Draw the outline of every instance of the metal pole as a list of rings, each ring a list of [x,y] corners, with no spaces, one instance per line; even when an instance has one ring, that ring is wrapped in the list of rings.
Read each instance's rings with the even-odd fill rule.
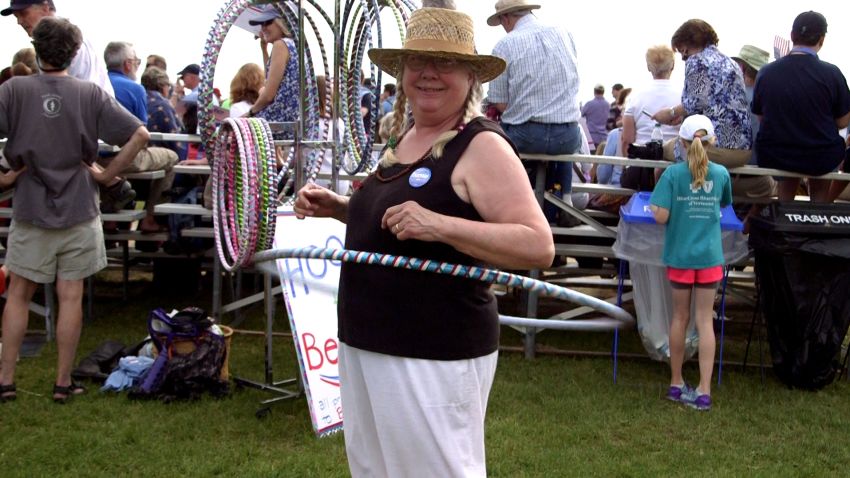
[[[305,111],[306,77],[305,59],[306,59],[305,51],[304,18],[302,0],[298,0],[298,42],[297,47],[299,54],[299,97],[298,101],[300,114],[296,125],[295,140],[295,192],[304,186],[305,180],[304,176],[305,160],[301,143],[304,138],[305,131],[304,124],[307,115]]]
[[[331,99],[332,106],[331,121],[332,140],[333,144],[331,147],[332,154],[331,161],[332,171],[331,184],[333,191],[339,192],[339,170],[342,165],[341,151],[343,151],[340,138],[341,132],[338,127],[340,106],[340,83],[342,48],[340,0],[334,0],[334,23],[333,27],[334,45],[334,60],[332,84]]]
[[[273,366],[273,328],[274,320],[272,304],[274,300],[274,296],[272,293],[272,285],[271,274],[264,271],[263,276],[264,287],[263,287],[266,322],[265,365],[265,385],[274,385]]]

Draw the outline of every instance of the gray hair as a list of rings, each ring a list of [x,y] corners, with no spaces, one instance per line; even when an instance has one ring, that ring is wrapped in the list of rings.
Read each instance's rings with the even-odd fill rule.
[[[166,71],[158,67],[153,66],[146,69],[141,76],[141,84],[146,90],[153,91],[160,91],[162,88],[171,85]]]
[[[512,12],[505,14],[508,16],[519,18],[532,14],[532,9],[527,9],[523,10],[520,10]]]
[[[135,54],[132,44],[127,42],[120,42],[116,41],[108,44],[104,52],[104,59],[108,70],[121,70],[125,60],[131,59]]]

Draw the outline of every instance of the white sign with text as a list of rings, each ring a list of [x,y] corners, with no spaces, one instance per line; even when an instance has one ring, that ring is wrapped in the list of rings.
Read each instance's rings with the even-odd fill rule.
[[[277,264],[307,399],[315,432],[321,437],[342,429],[343,415],[340,394],[340,383],[338,370],[337,297],[341,262],[314,259],[286,258],[277,260]],[[278,208],[274,245],[276,249],[311,247],[340,249],[344,247],[345,225],[334,219],[317,219],[297,220],[290,206]]]

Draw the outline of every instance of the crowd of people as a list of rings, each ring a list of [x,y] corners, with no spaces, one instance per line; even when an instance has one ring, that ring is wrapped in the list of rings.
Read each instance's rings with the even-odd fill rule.
[[[771,63],[765,51],[746,44],[734,58],[719,51],[716,31],[702,19],[687,20],[673,34],[669,45],[648,46],[644,60],[652,81],[641,87],[612,86],[613,101],[606,100],[604,84],[595,85],[591,101],[579,103],[578,51],[569,31],[543,23],[534,12],[541,7],[526,0],[498,0],[487,24],[506,31],[489,56],[476,51],[471,18],[448,1],[430,1],[410,15],[403,47],[369,49],[371,62],[396,80],[380,93],[364,74],[359,99],[368,140],[385,142],[378,168],[351,194],[341,194],[313,183],[298,192],[294,206],[297,217],[332,217],[347,224],[345,247],[454,263],[535,270],[551,266],[555,252],[550,225],[562,222],[564,214],[540,208],[532,188],[541,179],[569,205],[574,177],[617,185],[624,176],[623,168],[601,165],[590,173],[565,162],[520,161],[520,153],[560,155],[594,151],[613,156],[630,156],[634,146],[659,141],[657,153],[676,164],[651,177],[652,209],[658,223],[666,225],[664,260],[673,292],[674,311],[670,333],[671,382],[666,398],[702,410],[710,410],[714,344],[711,313],[723,263],[718,216],[733,196],[794,198],[800,186],[799,179],[731,177],[726,168],[749,164],[818,176],[844,167],[846,144],[838,132],[850,123],[850,92],[840,69],[817,58],[827,33],[826,19],[817,12],[803,12],[792,22],[790,54]],[[171,82],[164,57],[150,54],[137,84],[141,61],[131,43],[115,40],[100,55],[73,24],[56,16],[53,0],[13,0],[1,15],[13,15],[33,39],[33,49],[17,53],[0,86],[0,135],[7,138],[4,154],[8,165],[0,186],[15,185],[15,208],[2,275],[10,275],[9,296],[4,312],[0,401],[15,400],[15,360],[26,326],[26,306],[38,283],[57,281],[59,356],[53,398],[60,404],[85,390],[69,378],[81,325],[82,279],[106,265],[97,195],[97,184],[114,208],[135,195],[120,176],[129,172],[163,170],[164,178],[153,181],[140,231],[162,231],[152,206],[177,189],[198,189],[172,173],[178,162],[204,163],[203,152],[177,142],[150,142],[149,133],[196,133],[201,68],[190,63]],[[465,279],[343,263],[338,304],[340,372],[348,459],[353,476],[397,476],[413,469],[427,476],[485,476],[484,417],[498,357],[499,329],[495,299],[485,284]],[[258,27],[265,65],[245,64],[234,76],[227,99],[216,98],[219,116],[257,116],[276,123],[298,120],[298,50],[279,12],[270,6],[250,21]],[[682,375],[684,332],[693,301],[700,335],[698,387],[687,386]],[[846,184],[811,177],[806,183],[811,201],[832,202]],[[324,128],[331,128],[330,78],[315,78]],[[684,85],[670,81],[677,51],[685,62]],[[98,154],[97,138],[122,147],[117,153]],[[56,131],[57,142],[38,141],[44,130]],[[694,198],[705,209],[696,214],[682,198]]]
[[[57,321],[58,362],[53,398],[61,404],[86,390],[69,377],[82,324],[82,280],[106,266],[104,232],[115,226],[103,223],[100,214],[119,211],[136,198],[136,189],[122,176],[133,172],[162,171],[162,177],[150,180],[143,218],[136,227],[142,234],[169,232],[169,240],[162,245],[166,252],[182,253],[175,228],[181,218],[154,216],[154,206],[164,201],[185,202],[188,197],[199,196],[203,186],[196,175],[174,175],[175,164],[207,164],[204,151],[195,143],[150,140],[150,132],[196,134],[201,68],[197,63],[185,66],[171,82],[164,56],[148,55],[140,77],[141,62],[132,43],[114,40],[99,52],[75,25],[57,16],[53,0],[12,0],[0,15],[13,17],[32,39],[32,47],[16,52],[11,65],[0,73],[0,137],[6,139],[1,162],[0,188],[15,187],[12,218],[4,263],[0,269],[0,293],[9,290],[3,317],[3,346],[0,362],[0,402],[17,398],[14,376],[18,351],[27,326],[27,308],[37,284],[55,282],[60,305]],[[254,22],[261,27],[261,46],[267,54],[266,67],[247,63],[233,77],[229,101],[218,109],[222,116],[261,116],[270,121],[295,121],[297,113],[297,76],[298,54],[278,11],[269,5]],[[97,141],[121,147],[115,151],[101,149]],[[39,136],[49,130],[56,140],[45,142]],[[137,248],[159,243],[137,241]]]

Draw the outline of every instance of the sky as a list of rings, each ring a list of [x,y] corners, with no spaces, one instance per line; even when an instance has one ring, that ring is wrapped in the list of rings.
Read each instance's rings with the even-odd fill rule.
[[[644,55],[647,48],[657,44],[669,45],[670,38],[679,25],[690,18],[701,18],[713,26],[720,39],[719,50],[733,57],[744,44],[752,44],[772,53],[774,35],[789,37],[793,19],[806,8],[823,13],[829,24],[829,31],[819,58],[839,66],[846,75],[850,74],[850,57],[842,47],[850,44],[850,29],[844,23],[843,2],[811,0],[803,7],[795,2],[769,2],[720,0],[699,4],[651,0],[609,0],[603,4],[558,0],[540,0],[541,9],[534,11],[543,23],[562,26],[573,34],[578,52],[581,100],[591,100],[593,86],[598,83],[605,85],[607,96],[611,85],[618,82],[628,87],[639,87],[651,79],[645,67]],[[166,56],[171,79],[188,63],[202,63],[205,43],[218,12],[228,3],[222,0],[54,0],[58,15],[66,17],[78,25],[95,48],[102,50],[109,41],[127,41],[133,43],[140,59],[154,53]],[[228,34],[216,65],[215,85],[226,95],[231,78],[242,64],[250,62],[261,63],[259,44],[249,32],[234,27]],[[458,9],[474,17],[477,51],[487,54],[505,33],[502,27],[487,27],[486,18],[494,12],[494,0],[456,0]],[[0,65],[7,66],[18,49],[29,46],[29,39],[11,16],[0,18]],[[386,47],[399,45],[398,29],[389,11],[384,11],[382,36]],[[333,43],[330,28],[320,28],[323,41],[329,49]],[[678,55],[673,80],[681,81],[684,67]],[[333,19],[334,1],[318,0]],[[317,43],[311,38],[312,49],[318,53]],[[384,74],[384,83],[394,81]],[[8,0],[0,0],[4,7]]]

